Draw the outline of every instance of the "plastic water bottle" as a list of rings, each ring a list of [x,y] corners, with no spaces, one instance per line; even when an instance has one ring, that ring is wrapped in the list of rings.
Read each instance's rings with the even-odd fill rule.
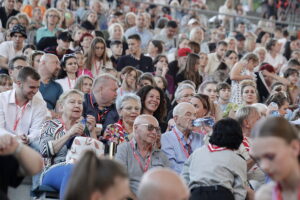
[[[196,127],[205,126],[207,126],[212,127],[214,124],[214,119],[210,117],[206,117],[204,118],[200,118],[193,120],[192,125]]]

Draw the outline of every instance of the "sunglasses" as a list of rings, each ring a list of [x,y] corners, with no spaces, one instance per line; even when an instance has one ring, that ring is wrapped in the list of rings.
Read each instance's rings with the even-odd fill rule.
[[[66,61],[64,60],[72,57],[76,58],[76,57],[75,53],[70,53],[72,54],[64,54],[63,59],[62,57],[62,61]]]
[[[149,131],[153,131],[155,128],[156,133],[160,133],[161,131],[160,127],[157,127],[151,124],[137,124],[135,125],[140,125],[147,126],[147,130]]]

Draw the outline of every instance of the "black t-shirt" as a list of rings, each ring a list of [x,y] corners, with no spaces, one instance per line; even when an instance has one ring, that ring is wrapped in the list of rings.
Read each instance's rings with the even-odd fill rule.
[[[135,59],[135,58],[130,55],[126,55],[119,58],[117,65],[117,71],[121,71],[124,67],[128,66],[132,66],[142,71],[143,72],[154,72],[154,67],[151,58],[142,54],[141,55],[140,60]]]
[[[8,19],[10,18],[8,17],[14,16],[20,12],[14,9],[12,11],[9,15],[6,14],[5,9],[4,7],[0,7],[0,18],[2,25],[3,28],[6,28],[6,24]]]
[[[4,193],[4,194],[8,194],[7,193],[8,186],[17,187],[22,181],[24,177],[22,177],[18,176],[19,165],[17,159],[13,156],[0,156],[0,191]]]

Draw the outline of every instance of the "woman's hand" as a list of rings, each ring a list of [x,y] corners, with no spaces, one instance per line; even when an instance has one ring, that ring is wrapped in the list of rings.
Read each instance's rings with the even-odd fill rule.
[[[84,126],[80,123],[77,123],[75,124],[70,128],[68,132],[70,135],[71,136],[80,136],[82,135],[84,130]]]
[[[95,117],[91,115],[87,115],[87,118],[86,118],[88,129],[90,132],[94,131],[96,125],[96,121]]]

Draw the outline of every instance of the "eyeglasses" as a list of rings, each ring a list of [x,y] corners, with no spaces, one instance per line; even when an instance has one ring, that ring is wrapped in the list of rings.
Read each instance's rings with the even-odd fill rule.
[[[153,131],[155,128],[156,133],[160,133],[161,131],[160,127],[157,127],[151,124],[137,124],[135,125],[140,125],[147,126],[147,130],[149,131]]]

